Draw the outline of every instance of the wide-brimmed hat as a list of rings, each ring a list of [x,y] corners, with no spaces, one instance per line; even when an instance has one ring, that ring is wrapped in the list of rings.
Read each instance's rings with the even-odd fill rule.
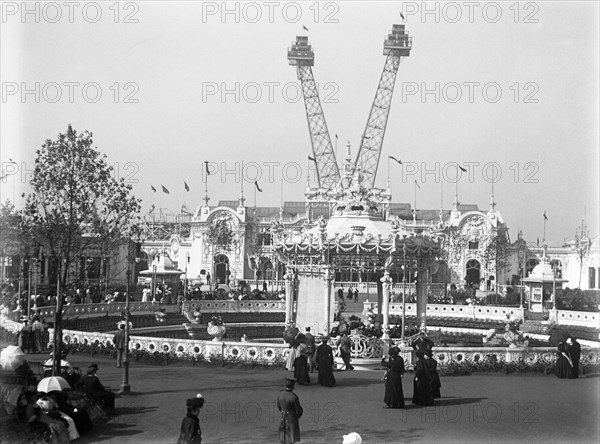
[[[389,349],[389,354],[392,355],[399,355],[400,351],[400,349],[399,348],[394,346]]]
[[[196,397],[187,399],[186,402],[186,406],[194,408],[202,408],[204,404],[204,398],[202,394],[197,394]]]
[[[322,342],[326,342],[332,339],[331,338],[329,335],[326,335],[322,337],[321,340]]]

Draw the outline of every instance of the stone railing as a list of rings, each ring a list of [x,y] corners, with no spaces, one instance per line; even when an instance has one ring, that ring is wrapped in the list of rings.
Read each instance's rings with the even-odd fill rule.
[[[507,315],[519,319],[524,319],[525,308],[513,307],[483,306],[440,304],[427,304],[427,316],[432,317],[448,317],[469,319],[476,320],[507,320]],[[389,314],[401,316],[403,311],[403,303],[393,302],[389,304]],[[406,303],[406,316],[417,316],[416,307],[416,303]],[[376,309],[376,303],[370,302],[364,302],[364,310],[371,308]]]
[[[550,322],[554,322],[559,325],[568,325],[581,326],[593,328],[600,328],[600,313],[596,312],[573,311],[565,310],[550,310],[548,313]]]
[[[160,352],[169,354],[173,353],[180,357],[192,357],[199,360],[224,359],[233,359],[250,363],[254,362],[269,365],[284,364],[290,351],[289,347],[282,342],[278,344],[271,343],[249,342],[210,341],[187,339],[174,339],[147,337],[132,335],[129,346],[130,350],[145,351],[149,353]],[[112,339],[113,333],[84,332],[71,330],[63,330],[63,341],[68,344],[101,345],[108,347],[113,347]],[[54,334],[53,329],[49,329],[50,335],[50,342],[52,342]]]
[[[285,313],[285,301],[277,300],[200,300],[198,301],[184,301],[183,310],[188,310],[211,313],[218,312],[238,312],[278,312]],[[102,303],[94,304],[72,304],[65,307],[63,317],[68,318],[79,317],[83,318],[92,317],[118,315],[126,310],[126,302],[115,302],[106,304]],[[151,314],[164,307],[166,313],[180,313],[179,305],[175,304],[167,305],[149,302],[130,302],[130,312],[134,314]],[[40,314],[49,321],[54,318],[55,306],[45,306],[38,309]],[[18,322],[21,312],[7,312],[6,317]]]
[[[198,301],[187,301],[183,303],[183,311],[198,311],[202,313],[230,313],[228,312],[237,313],[241,312],[252,313],[264,313],[268,312],[285,313],[285,301],[275,300],[244,300],[240,301],[234,300],[200,300]]]

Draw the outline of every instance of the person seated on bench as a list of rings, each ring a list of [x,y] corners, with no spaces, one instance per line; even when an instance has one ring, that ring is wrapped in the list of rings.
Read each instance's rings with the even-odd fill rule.
[[[89,366],[85,376],[81,376],[81,384],[83,385],[85,392],[89,394],[94,399],[100,402],[105,410],[109,413],[114,409],[115,397],[116,397],[114,393],[108,390],[106,390],[97,377],[98,365],[94,363]]]

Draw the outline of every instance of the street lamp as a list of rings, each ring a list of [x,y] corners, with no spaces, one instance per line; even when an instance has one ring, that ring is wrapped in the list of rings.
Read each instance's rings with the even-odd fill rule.
[[[405,331],[406,309],[406,244],[403,244],[403,263],[402,267],[403,273],[403,304],[402,321],[402,325],[401,340],[405,346]]]
[[[126,272],[127,279],[126,282],[126,306],[125,329],[125,348],[123,358],[123,379],[119,393],[120,394],[130,394],[129,375],[129,343],[130,321],[130,279],[131,275],[130,262],[128,259],[128,268]]]

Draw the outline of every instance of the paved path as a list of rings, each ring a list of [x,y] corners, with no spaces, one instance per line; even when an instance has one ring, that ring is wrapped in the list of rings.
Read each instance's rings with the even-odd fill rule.
[[[577,380],[559,380],[553,376],[485,374],[457,377],[442,377],[442,397],[433,408],[417,408],[410,403],[413,375],[408,373],[404,381],[404,392],[407,403],[407,410],[383,409],[383,385],[380,381],[383,371],[367,364],[357,371],[335,373],[339,385],[333,388],[323,388],[316,385],[298,386],[296,391],[305,410],[301,423],[302,443],[341,443],[342,435],[354,430],[362,435],[364,443],[431,442],[457,443],[502,442],[556,443],[561,442],[598,442],[600,438],[598,423],[600,377],[591,376]],[[117,398],[117,416],[76,443],[175,443],[181,420],[185,414],[185,399],[201,392],[207,401],[201,415],[201,426],[205,443],[277,443],[278,416],[275,401],[287,372],[283,370],[259,370],[198,366],[153,366],[133,362],[130,377],[132,395]],[[100,367],[98,375],[104,384],[115,390],[119,389],[122,373],[108,357],[77,354],[68,357],[72,364],[84,368],[96,361]],[[41,360],[46,355],[28,355],[32,363]]]

